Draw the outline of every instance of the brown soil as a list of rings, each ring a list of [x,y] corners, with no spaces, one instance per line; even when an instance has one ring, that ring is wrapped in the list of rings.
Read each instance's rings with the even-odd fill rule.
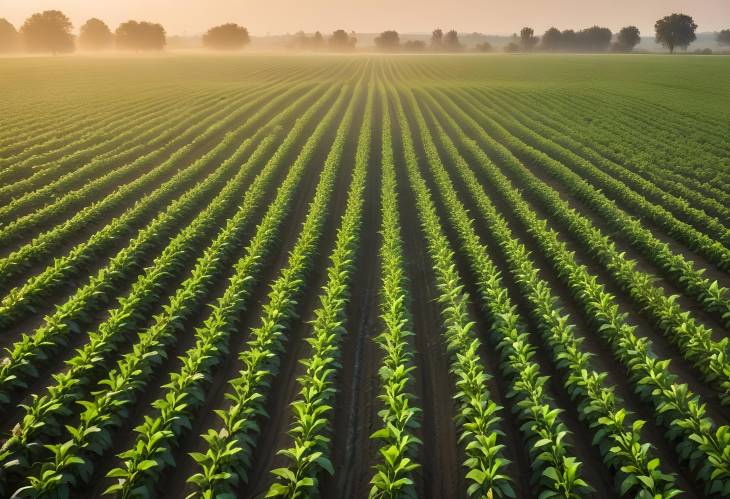
[[[266,265],[249,301],[249,306],[238,326],[241,336],[237,338],[231,337],[228,342],[236,341],[226,358],[218,365],[210,387],[206,392],[209,397],[219,401],[204,404],[193,416],[194,431],[185,433],[179,441],[181,445],[174,451],[178,469],[168,470],[163,477],[161,489],[167,490],[170,486],[182,491],[186,486],[185,480],[177,481],[179,468],[184,465],[192,469],[193,463],[189,461],[186,448],[208,427],[218,422],[211,408],[223,403],[223,395],[228,389],[228,380],[236,374],[239,368],[237,355],[246,345],[243,333],[255,326],[269,289],[269,284],[284,265],[298,233],[316,184],[316,176],[307,176],[295,195],[295,200],[288,219],[284,221],[280,246],[268,257],[274,260],[273,265]],[[165,392],[163,384],[168,382],[170,372],[176,372],[180,367],[179,356],[183,355],[195,342],[194,332],[208,316],[208,310],[203,309],[199,315],[189,321],[168,354],[168,359],[156,370],[157,374],[147,389],[136,402],[129,418],[117,432],[113,448],[105,454],[106,458],[95,471],[89,491],[93,496],[99,496],[110,483],[104,476],[109,469],[118,466],[120,462],[116,455],[130,447],[138,436],[133,429],[143,421],[144,416],[157,413],[150,404]],[[230,264],[205,298],[204,303],[214,303],[225,290],[233,268]],[[262,202],[252,220],[258,220],[273,199],[274,192],[270,192]],[[277,186],[286,173],[286,168],[281,168],[271,185]],[[250,223],[240,248],[242,248],[255,228],[256,224]],[[290,163],[296,156],[297,148],[294,152],[284,159],[283,165]],[[234,257],[242,252],[233,251]],[[207,426],[203,426],[203,421],[207,421]]]
[[[696,483],[692,473],[678,462],[672,443],[666,440],[663,428],[657,427],[653,421],[654,413],[653,408],[639,400],[631,388],[624,368],[613,357],[607,343],[591,330],[585,315],[572,297],[569,289],[554,272],[551,265],[529,234],[514,215],[501,196],[484,176],[480,175],[486,192],[510,225],[514,233],[529,249],[542,278],[546,279],[576,326],[576,334],[584,339],[584,347],[596,355],[592,359],[596,369],[609,373],[607,382],[615,386],[617,394],[622,397],[628,409],[647,422],[642,433],[643,437],[654,445],[663,465],[669,470],[679,474],[678,486],[692,495],[701,497],[702,486]],[[595,263],[575,241],[569,238],[563,238],[571,251],[576,251],[577,263],[585,265],[592,274],[597,275],[608,291],[614,294],[622,310],[629,312],[629,320],[638,326],[637,331],[638,336],[647,336],[652,340],[655,353],[661,357],[672,358],[672,371],[684,382],[689,382],[690,388],[706,400],[715,395],[697,376],[692,367],[676,355],[671,355],[663,345],[664,339],[612,283],[606,275],[607,271]],[[522,310],[526,309],[525,301],[517,289],[495,241],[490,241],[489,230],[477,218],[477,222],[481,227],[481,233],[492,250],[490,254],[500,268],[504,269],[502,273],[504,283],[510,290],[510,295]],[[716,404],[707,411],[721,425],[725,420],[720,407]],[[538,339],[541,367],[546,365],[547,347]],[[542,218],[552,219],[534,202],[528,201],[534,211]],[[584,436],[573,439],[593,438],[583,430]],[[575,404],[568,402],[567,408],[571,409]],[[461,199],[469,199],[464,193]],[[523,312],[523,317],[529,316]]]
[[[380,267],[378,258],[380,217],[379,195],[380,191],[380,127],[374,126],[372,130],[368,180],[364,195],[363,220],[358,254],[351,282],[351,294],[347,309],[346,335],[342,338],[340,362],[342,366],[337,377],[337,393],[331,418],[333,426],[330,436],[331,460],[334,466],[334,477],[324,473],[320,478],[320,494],[322,498],[366,497],[370,488],[370,474],[377,455],[377,444],[368,438],[375,430],[380,406],[377,397],[379,390],[378,371],[382,354],[374,341],[379,332],[379,303],[378,296]],[[380,123],[379,113],[373,113],[373,123]]]
[[[395,161],[397,168],[398,193],[407,273],[410,283],[415,351],[415,402],[422,410],[420,432],[415,435],[423,442],[416,457],[421,466],[415,475],[416,489],[419,497],[434,498],[465,498],[466,488],[460,463],[464,460],[463,452],[457,443],[458,437],[455,424],[456,408],[453,396],[454,384],[450,369],[450,359],[442,333],[439,305],[436,301],[438,294],[425,240],[415,207],[415,201],[404,166],[403,154],[399,139],[400,131],[394,122]]]

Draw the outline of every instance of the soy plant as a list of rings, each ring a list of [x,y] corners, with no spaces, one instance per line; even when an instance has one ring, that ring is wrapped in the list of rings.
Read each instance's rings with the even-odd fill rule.
[[[299,237],[289,256],[288,263],[271,287],[260,325],[252,330],[247,349],[239,355],[244,366],[237,377],[231,380],[227,396],[231,402],[230,409],[215,411],[222,421],[221,429],[210,429],[202,437],[206,443],[206,452],[191,455],[200,470],[187,479],[196,489],[196,494],[205,498],[233,492],[240,482],[247,480],[247,472],[259,429],[258,418],[266,415],[264,408],[267,388],[278,371],[279,356],[284,349],[290,321],[294,318],[296,303],[306,287],[306,278],[310,271],[328,213],[327,209],[341,162],[345,139],[354,117],[354,105],[359,99],[362,87],[358,83],[351,97],[348,86],[341,87],[337,103],[320,124],[321,131],[317,133],[312,147],[321,139],[328,126],[335,122],[338,111],[345,107],[344,116],[340,123]],[[343,105],[348,96],[351,100],[347,106]]]
[[[180,221],[194,214],[198,203],[206,200],[210,201],[233,177],[242,159],[250,154],[253,141],[244,141],[228,161],[224,162],[217,171],[210,173],[203,181],[174,201],[146,227],[102,269],[83,286],[65,303],[57,308],[54,314],[46,317],[44,325],[36,329],[32,335],[25,335],[8,350],[8,360],[0,368],[0,404],[4,403],[12,391],[37,375],[37,369],[50,360],[50,354],[66,343],[71,334],[81,334],[81,325],[90,319],[90,313],[108,305],[107,293],[111,293],[126,279],[131,280],[139,271],[138,265],[147,254],[165,242],[169,245]],[[194,181],[195,165],[173,177],[174,181],[161,187],[163,192],[174,193],[176,189],[176,182],[181,180]],[[49,280],[59,280],[54,266],[40,276],[47,274]],[[108,226],[117,231],[116,224],[125,225],[125,221],[117,219]],[[239,180],[243,182],[248,177],[249,169],[244,170],[245,175]],[[58,263],[60,273],[66,266]]]
[[[128,416],[128,409],[136,400],[137,396],[147,385],[156,367],[165,359],[167,347],[174,341],[183,321],[191,316],[200,297],[205,295],[200,288],[210,286],[221,270],[233,247],[240,243],[240,238],[251,217],[252,206],[242,204],[198,260],[190,278],[183,282],[162,314],[156,316],[153,324],[139,333],[132,350],[121,357],[114,368],[97,385],[97,390],[84,400],[77,394],[66,394],[68,400],[61,399],[61,403],[76,400],[84,409],[76,426],[67,425],[66,430],[71,438],[62,444],[46,448],[52,452],[49,458],[40,457],[40,476],[30,476],[29,483],[17,492],[33,495],[40,489],[64,495],[69,493],[68,488],[88,481],[96,463],[90,456],[103,455],[112,443],[112,433]],[[132,324],[131,315],[143,317],[155,299],[159,299],[160,278],[184,271],[186,260],[197,254],[197,247],[206,241],[227,210],[236,205],[241,193],[243,182],[251,165],[239,169],[235,182],[227,185],[207,208],[171,242],[144,275],[139,278],[128,297],[121,302],[127,314],[114,314],[111,327],[122,328],[125,320]],[[48,424],[54,422],[55,415],[50,411]]]
[[[319,132],[309,138],[310,146],[305,146],[278,189],[253,237],[244,251],[244,255],[235,265],[235,272],[229,281],[226,290],[201,328],[196,329],[196,345],[185,353],[180,371],[171,374],[171,381],[165,385],[165,394],[153,403],[155,415],[146,417],[144,423],[136,428],[137,438],[134,444],[119,455],[123,460],[122,466],[110,470],[107,476],[117,480],[106,492],[126,496],[141,494],[143,490],[151,493],[164,469],[175,464],[170,455],[177,438],[190,427],[194,410],[205,403],[204,389],[217,366],[228,352],[229,337],[247,304],[258,277],[278,236],[297,190],[301,188],[302,178],[311,162],[313,147],[319,137]],[[299,118],[278,150],[269,160],[261,173],[253,182],[242,204],[251,208],[261,202],[261,195],[267,191],[272,178],[267,172],[273,172],[281,167],[282,153],[290,149],[303,135],[306,126],[337,89],[332,85],[306,113]]]
[[[415,457],[420,441],[413,433],[419,428],[420,410],[411,391],[413,383],[413,353],[410,338],[414,335],[408,307],[407,279],[405,273],[393,150],[389,108],[384,100],[382,108],[381,168],[381,243],[379,252],[381,265],[381,298],[380,307],[383,330],[375,339],[384,354],[382,365],[378,372],[382,391],[378,397],[383,407],[378,413],[382,426],[369,437],[381,441],[378,463],[374,466],[375,472],[370,481],[372,487],[369,494],[371,498],[416,497],[412,475],[420,467]]]
[[[0,404],[6,403],[13,391],[38,374],[38,368],[49,361],[52,353],[67,343],[69,336],[81,333],[81,326],[90,319],[90,314],[108,305],[108,295],[126,279],[131,280],[139,271],[138,266],[146,255],[171,237],[181,220],[195,213],[196,205],[201,202],[211,200],[218,189],[222,188],[236,165],[232,163],[205,177],[203,181],[174,201],[146,227],[139,231],[129,244],[112,257],[107,266],[103,268],[84,285],[77,289],[68,301],[57,307],[54,313],[46,317],[44,323],[30,335],[23,334],[8,350],[7,360],[0,366]],[[195,167],[178,173],[169,184],[163,184],[162,190],[175,192],[177,182],[185,179],[195,173]],[[116,223],[124,223],[119,218],[107,226],[116,230]],[[47,271],[52,279],[56,269],[52,268]],[[243,146],[251,145],[247,141]]]
[[[346,332],[346,308],[349,301],[352,271],[356,261],[361,229],[365,187],[367,179],[373,109],[373,86],[371,82],[368,86],[364,115],[358,138],[355,166],[347,200],[347,205],[337,232],[334,249],[330,257],[330,265],[327,271],[327,280],[320,298],[320,307],[315,311],[311,334],[307,340],[311,347],[310,357],[302,361],[306,372],[296,380],[300,386],[299,396],[291,405],[293,412],[293,423],[289,433],[293,439],[293,446],[277,452],[289,461],[289,466],[271,470],[276,479],[269,489],[267,496],[303,497],[316,491],[320,469],[334,475],[334,470],[329,457],[328,415],[333,411],[331,404],[336,392],[335,379],[338,370],[341,338]]]
[[[460,139],[460,143],[474,158],[476,167],[483,171],[509,204],[550,261],[558,275],[570,288],[573,296],[584,310],[597,334],[605,337],[616,358],[626,367],[631,385],[639,397],[654,408],[656,422],[667,429],[667,439],[675,445],[679,458],[694,470],[708,493],[727,493],[730,489],[730,433],[727,426],[720,426],[708,416],[705,405],[669,368],[669,360],[656,357],[649,340],[636,334],[636,327],[628,323],[626,314],[621,312],[613,297],[583,265],[576,264],[573,254],[559,238],[557,232],[547,227],[547,222],[538,218],[508,179],[473,140]],[[487,142],[492,140],[461,110],[444,101],[455,116]],[[504,160],[509,160],[505,152]]]
[[[666,295],[663,289],[655,285],[651,275],[636,270],[636,262],[626,257],[607,236],[588,219],[577,212],[552,189],[541,182],[515,160],[506,162],[510,168],[520,168],[522,180],[538,195],[542,201],[597,260],[607,267],[618,284],[645,312],[654,323],[704,375],[720,392],[723,403],[730,403],[730,369],[726,361],[728,354],[728,339],[714,340],[712,330],[697,322],[691,312],[681,310],[675,297]],[[730,304],[726,296],[726,289],[702,276],[702,271],[695,270],[692,263],[679,254],[672,252],[668,244],[661,242],[644,227],[641,221],[626,214],[602,193],[561,163],[542,152],[520,142],[510,135],[505,142],[518,158],[528,153],[534,163],[558,176],[572,192],[577,194],[627,236],[628,240],[638,246],[690,295],[694,295],[708,312],[722,314],[729,310]],[[502,134],[507,134],[496,121],[494,125]],[[723,247],[719,242],[713,245]]]
[[[405,157],[405,165],[410,186],[415,198],[418,215],[435,275],[447,350],[451,355],[451,370],[455,383],[455,397],[458,402],[457,423],[459,430],[459,440],[465,447],[467,458],[464,464],[469,485],[467,492],[471,496],[492,495],[498,497],[514,497],[515,493],[507,472],[509,462],[503,455],[503,433],[499,428],[501,407],[494,402],[486,384],[489,378],[479,355],[480,342],[468,315],[467,306],[468,298],[455,265],[453,252],[443,230],[428,188],[418,171],[418,161],[405,110],[395,89],[390,85],[388,94],[395,104]]]
[[[528,301],[535,322],[552,351],[554,365],[566,371],[564,385],[571,397],[579,403],[579,414],[596,434],[593,443],[599,447],[605,463],[617,473],[617,489],[623,496],[630,492],[639,497],[651,498],[657,496],[668,498],[681,493],[674,485],[674,477],[661,471],[659,459],[652,457],[651,446],[641,440],[642,421],[630,421],[626,410],[619,408],[624,404],[613,392],[613,387],[606,385],[606,374],[591,369],[590,354],[583,351],[580,340],[576,338],[568,316],[564,315],[548,284],[540,279],[528,252],[523,244],[513,237],[508,223],[497,211],[477,178],[442,127],[442,122],[459,131],[456,123],[450,116],[440,114],[436,118],[432,110],[428,109],[436,136],[447,158],[475,202],[476,210],[488,225],[508,263],[510,270]],[[450,216],[461,229],[462,246],[484,290],[491,286],[491,296],[506,296],[499,278],[485,248],[478,243],[468,228],[469,224],[465,209],[457,203],[454,189],[449,186],[449,180],[442,165],[436,164],[436,175],[443,179],[438,185],[445,187],[448,196],[452,198]],[[436,108],[440,107],[437,102],[425,95],[428,103]],[[491,303],[499,303],[501,299],[493,299]]]

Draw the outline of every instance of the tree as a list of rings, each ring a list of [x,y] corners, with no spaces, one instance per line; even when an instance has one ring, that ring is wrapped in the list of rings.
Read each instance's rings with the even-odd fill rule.
[[[561,32],[561,40],[560,44],[561,50],[565,51],[569,51],[576,50],[578,41],[577,33],[573,29],[569,29]]]
[[[399,34],[393,30],[383,32],[373,40],[377,48],[384,51],[393,51],[398,50],[400,45]]]
[[[560,31],[555,27],[551,27],[543,34],[541,42],[541,46],[542,50],[551,51],[556,51],[561,49],[562,39],[562,35]]]
[[[324,44],[324,39],[322,35],[319,31],[315,32],[312,36],[308,36],[304,31],[299,31],[294,36],[292,44],[292,48],[304,50],[320,50]]]
[[[0,53],[12,52],[18,49],[18,34],[14,26],[10,22],[3,18],[0,18]]]
[[[539,38],[534,36],[534,30],[529,27],[523,27],[520,32],[520,45],[524,51],[532,51],[534,47],[538,44]]]
[[[50,10],[40,13],[36,13],[27,19],[20,30],[20,34],[27,49],[32,52],[50,52],[54,54],[61,53],[73,52],[75,48],[73,36],[71,33],[72,25],[69,19],[61,12],[57,10]]]
[[[431,41],[431,48],[434,50],[441,50],[443,43],[443,32],[439,27],[432,32]]]
[[[632,51],[636,45],[638,45],[641,41],[640,30],[634,26],[627,26],[620,30],[617,37],[616,48],[621,51]]]
[[[301,30],[294,34],[290,43],[288,44],[289,48],[297,49],[301,49],[305,48],[308,42],[308,37],[304,31]]]
[[[674,53],[675,48],[679,47],[685,49],[696,39],[696,31],[697,27],[692,17],[684,14],[674,13],[655,22],[656,42],[661,44],[670,50],[670,53]]]
[[[80,28],[79,45],[83,50],[101,50],[110,48],[113,42],[113,35],[107,25],[102,21],[96,18],[91,18],[84,23]]]
[[[444,36],[442,45],[444,50],[450,51],[454,52],[462,50],[462,46],[459,40],[458,33],[454,30],[449,30]]]
[[[320,31],[316,31],[312,37],[310,41],[310,44],[311,48],[316,50],[321,49],[324,45],[324,38],[321,32]]]
[[[608,49],[611,43],[612,37],[612,31],[608,28],[596,26],[592,26],[592,27],[582,30],[576,35],[576,41],[579,49],[586,51],[597,52],[604,51]]]
[[[722,46],[730,46],[730,29],[724,29],[726,30],[721,30],[716,36],[717,43]]]
[[[162,50],[166,43],[166,35],[164,27],[160,24],[143,21],[141,22],[131,20],[121,24],[117,29],[115,33],[117,46],[123,49],[140,51],[141,50]]]
[[[480,43],[476,44],[475,49],[478,52],[487,53],[492,52],[493,48],[491,44],[487,41],[485,41]]]
[[[426,43],[421,40],[409,40],[404,42],[403,47],[404,50],[410,52],[420,52],[426,50]]]
[[[355,47],[357,40],[354,36],[348,35],[348,33],[342,29],[338,29],[333,32],[329,40],[330,47],[334,50],[339,51],[347,50],[351,50]]]
[[[217,50],[239,50],[245,47],[250,41],[249,33],[246,28],[234,23],[228,23],[210,28],[203,36],[203,45],[207,48]]]

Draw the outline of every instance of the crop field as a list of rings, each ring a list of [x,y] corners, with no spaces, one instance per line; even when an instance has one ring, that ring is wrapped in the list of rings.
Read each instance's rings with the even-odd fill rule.
[[[730,490],[730,57],[585,55],[571,56],[219,56],[172,55],[160,57],[14,58],[0,63],[0,497],[266,497],[540,497],[729,497]]]

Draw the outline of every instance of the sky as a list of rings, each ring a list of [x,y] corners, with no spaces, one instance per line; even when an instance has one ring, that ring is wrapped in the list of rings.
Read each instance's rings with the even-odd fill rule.
[[[553,25],[561,29],[580,28],[597,24],[616,30],[628,24],[637,25],[644,34],[652,33],[655,20],[673,12],[682,12],[693,16],[700,32],[730,28],[730,0],[0,0],[0,15],[19,27],[31,13],[48,9],[62,10],[72,21],[76,30],[88,17],[100,17],[113,29],[121,22],[130,19],[155,21],[164,25],[169,35],[193,35],[203,33],[211,26],[228,22],[235,22],[247,27],[252,35],[293,33],[300,30],[329,32],[339,28],[361,32],[378,32],[388,29],[395,29],[402,33],[418,33],[429,32],[436,27],[489,34],[510,34],[525,26],[532,26],[538,34]]]

